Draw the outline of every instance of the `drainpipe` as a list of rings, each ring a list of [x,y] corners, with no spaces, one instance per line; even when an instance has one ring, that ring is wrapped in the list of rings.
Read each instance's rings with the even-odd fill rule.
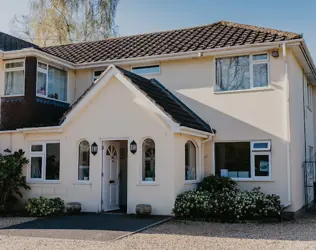
[[[304,119],[303,117],[304,129],[304,148],[305,160],[306,162],[307,156],[307,148],[306,131],[306,117],[305,100],[305,88],[304,90],[305,86],[304,75],[304,69],[302,72],[302,79],[303,87],[302,85],[303,91],[302,90],[303,96],[303,113]]]
[[[287,151],[287,157],[286,161],[287,171],[288,191],[288,203],[283,205],[287,206],[286,207],[291,205],[291,170],[290,157],[291,153],[290,142],[290,96],[288,70],[288,61],[286,47],[286,43],[282,43],[282,49],[284,61],[285,74],[284,75],[284,87],[285,111],[285,132],[284,137],[286,141]]]

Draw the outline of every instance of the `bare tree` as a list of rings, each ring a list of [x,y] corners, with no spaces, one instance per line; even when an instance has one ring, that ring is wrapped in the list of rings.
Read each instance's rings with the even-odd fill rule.
[[[29,14],[20,17],[14,16],[12,23],[12,31],[20,37],[41,46],[45,46],[63,44],[74,42],[97,40],[116,35],[115,17],[117,6],[119,0],[31,0]]]

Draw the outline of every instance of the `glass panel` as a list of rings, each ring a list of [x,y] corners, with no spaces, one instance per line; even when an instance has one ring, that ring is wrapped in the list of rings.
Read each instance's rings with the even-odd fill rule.
[[[78,180],[89,180],[89,174],[90,156],[90,144],[86,141],[82,141],[79,145],[79,157],[78,176]]]
[[[24,93],[24,71],[15,71],[11,72],[5,72],[5,95],[23,95]]]
[[[269,176],[269,155],[255,155],[255,174],[256,177],[265,176]]]
[[[99,77],[103,72],[102,70],[100,71],[94,71],[94,80],[98,79]]]
[[[38,70],[37,74],[37,78],[36,93],[40,95],[46,96],[47,93],[46,92],[47,76],[47,74],[45,73],[39,72]]]
[[[240,56],[236,57],[216,59],[216,91],[225,91],[245,89],[250,89],[250,83],[249,60],[249,56]]]
[[[262,63],[264,64],[254,64],[253,67],[253,71],[254,87],[263,87],[268,86],[268,64],[266,63]]]
[[[254,143],[253,146],[254,149],[268,149],[268,143],[264,142],[259,142],[261,143]]]
[[[138,67],[136,67],[132,68],[132,72],[138,74],[148,74],[159,73],[160,71],[160,66],[158,65],[154,65],[154,66]]]
[[[266,54],[260,54],[258,55],[253,55],[253,60],[267,60],[268,59],[268,55]]]
[[[24,62],[16,62],[12,63],[9,63],[5,64],[5,68],[8,69],[17,68],[24,67]]]
[[[58,143],[47,143],[46,146],[46,180],[59,180],[60,164],[60,144]]]
[[[31,151],[34,152],[42,152],[43,150],[43,146],[41,145],[31,145]]]
[[[146,139],[143,143],[142,148],[142,158],[143,156],[142,163],[142,180],[145,181],[155,181],[155,145],[154,141],[150,139]]]
[[[196,180],[196,149],[194,145],[194,144],[190,141],[185,144],[185,180]]]
[[[48,97],[59,100],[66,101],[67,101],[67,72],[63,70],[49,66],[48,73]]]
[[[40,178],[38,179],[42,178],[42,157],[31,157],[31,178]]]
[[[250,142],[235,142],[233,143],[215,143],[215,158],[216,174],[220,176],[226,176],[234,178],[251,178],[250,155]]]

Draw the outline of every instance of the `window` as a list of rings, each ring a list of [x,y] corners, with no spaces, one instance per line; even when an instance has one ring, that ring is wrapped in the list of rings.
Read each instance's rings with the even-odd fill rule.
[[[93,81],[96,81],[104,71],[105,70],[96,70],[98,71],[94,71],[93,74]]]
[[[153,65],[151,66],[134,67],[133,66],[132,71],[133,73],[138,74],[151,74],[160,73],[160,66],[158,65]]]
[[[67,101],[67,82],[68,80],[67,71],[48,65],[44,63],[38,62],[37,71],[37,78],[36,91],[37,95],[63,101]]]
[[[309,84],[307,84],[307,106],[311,111],[312,105],[312,86]]]
[[[87,181],[89,180],[90,158],[90,145],[88,141],[84,140],[85,141],[81,141],[79,145],[79,151],[78,158],[79,156],[78,163],[78,180],[83,181],[81,180]]]
[[[55,142],[45,142],[47,143],[35,144],[31,145],[30,151],[30,180],[59,180],[60,170],[60,144]]]
[[[185,180],[187,181],[192,180],[196,180],[197,173],[195,172],[197,171],[196,164],[196,148],[192,141],[188,141],[185,145]]]
[[[223,176],[227,176],[232,178],[253,179],[271,179],[271,141],[255,141],[253,142],[235,142],[215,143],[215,171],[217,175]]]
[[[19,95],[24,95],[24,88],[25,84],[24,73],[24,61],[18,61],[14,62],[9,62],[5,63],[5,89],[4,93],[6,96]]]
[[[216,91],[219,92],[226,91],[241,90],[262,87],[267,87],[269,80],[268,73],[269,63],[268,54],[259,54],[247,56],[241,56],[221,58],[216,58]]]
[[[309,146],[309,159],[307,160],[312,161],[314,160],[314,156],[313,147],[311,146]]]
[[[145,139],[142,145],[142,180],[145,181],[155,181],[155,144],[153,140],[151,139]]]

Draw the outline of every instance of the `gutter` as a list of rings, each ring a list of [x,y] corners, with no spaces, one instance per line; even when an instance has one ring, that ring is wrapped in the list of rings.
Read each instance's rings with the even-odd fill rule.
[[[39,127],[27,128],[17,129],[16,132],[31,133],[40,133],[44,132],[49,133],[59,133],[63,132],[62,127],[60,126],[51,126],[49,127]]]
[[[213,137],[216,134],[208,132],[195,129],[183,126],[180,126],[179,129],[180,130],[176,132],[178,133],[182,133],[201,137],[202,134],[202,137],[207,138],[207,140]]]

